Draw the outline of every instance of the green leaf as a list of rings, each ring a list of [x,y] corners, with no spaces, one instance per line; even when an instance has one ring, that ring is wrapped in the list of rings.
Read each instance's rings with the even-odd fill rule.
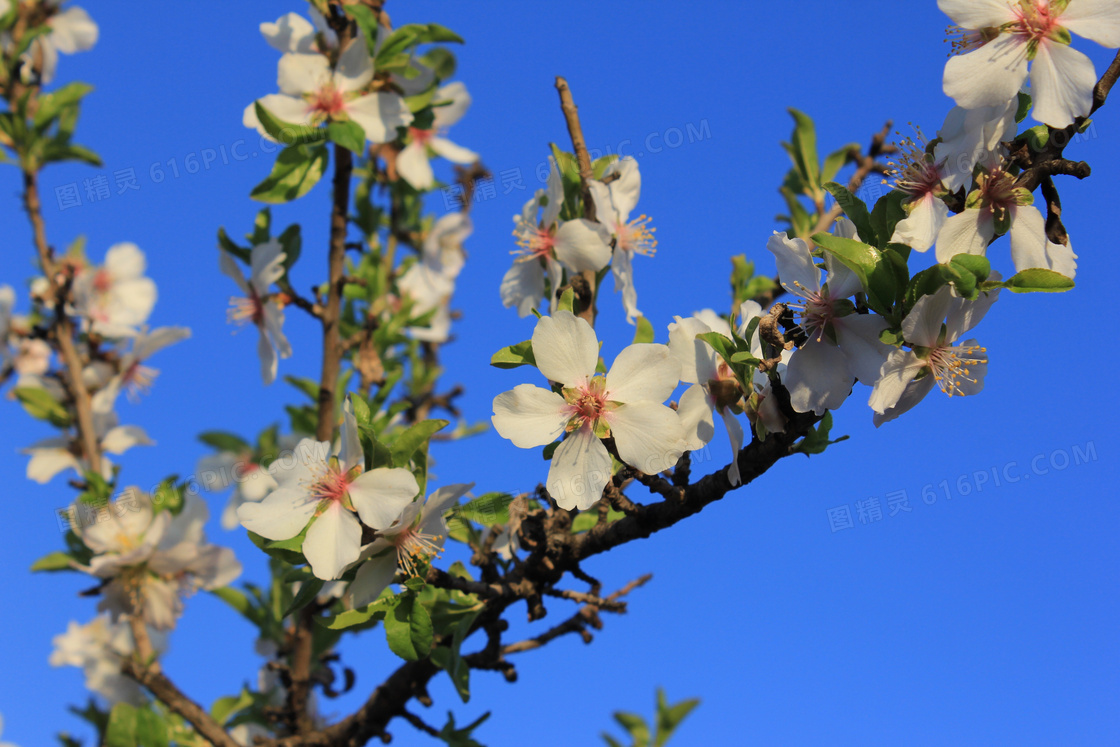
[[[719,333],[713,332],[697,334],[697,339],[701,339],[708,343],[724,360],[730,363],[731,359],[735,352],[735,348],[733,342]]]
[[[101,158],[94,152],[86,147],[65,142],[52,141],[43,149],[43,163],[67,161],[77,161],[99,167],[103,165]]]
[[[1010,278],[998,287],[1004,287],[1015,293],[1052,292],[1062,292],[1067,291],[1075,287],[1075,282],[1059,273],[1047,269],[1035,268],[1021,271]],[[985,284],[984,290],[989,290],[989,284]]]
[[[867,291],[868,305],[875,311],[884,315],[890,315],[896,296],[899,291],[894,270],[878,249],[858,241],[847,239],[823,232],[814,235],[812,239],[822,250],[832,255],[855,274]]]
[[[226,724],[234,714],[252,705],[253,701],[252,695],[248,690],[243,688],[240,694],[236,696],[228,696],[217,699],[212,706],[210,710],[211,716],[220,724]]]
[[[566,311],[574,313],[574,305],[575,297],[574,290],[570,287],[564,290],[559,300],[557,308],[558,311]]]
[[[359,426],[369,424],[371,419],[371,412],[367,399],[356,393],[350,393],[350,400],[355,419]]]
[[[663,690],[659,688],[657,694],[656,735],[654,741],[654,747],[664,747],[680,724],[701,702],[697,699],[688,699],[669,706]]]
[[[636,327],[633,344],[648,343],[652,343],[655,338],[654,330],[652,325],[646,317],[641,316],[636,319]]]
[[[104,740],[105,747],[169,747],[168,726],[161,717],[146,708],[138,709],[126,703],[119,703],[112,707]]]
[[[1015,123],[1021,123],[1028,115],[1032,106],[1032,99],[1030,95],[1021,91],[1018,94],[1018,106],[1015,118]]]
[[[649,747],[650,743],[650,735],[649,728],[644,719],[639,715],[627,712],[618,711],[613,714],[614,719],[629,733],[633,741],[633,747]]]
[[[392,462],[395,467],[406,467],[417,449],[425,448],[427,443],[434,434],[450,424],[449,420],[431,419],[417,423],[398,436],[390,446]]]
[[[45,571],[55,572],[53,571],[75,570],[73,566],[74,560],[70,555],[62,552],[52,552],[34,562],[30,569],[32,572]]]
[[[307,562],[301,551],[302,543],[306,533],[306,529],[292,539],[281,541],[271,541],[252,532],[247,532],[250,540],[269,555],[292,565],[302,565]]]
[[[886,245],[891,239],[898,223],[906,218],[906,212],[902,205],[907,195],[899,190],[891,190],[881,197],[877,202],[871,213],[871,224],[876,235],[882,242],[880,246]]]
[[[345,122],[331,122],[327,129],[328,139],[340,146],[360,155],[364,154],[366,147],[366,134],[363,128],[357,123],[353,121]]]
[[[458,507],[452,516],[461,520],[473,521],[484,526],[507,523],[509,519],[508,508],[514,497],[507,493],[491,492],[482,495]]]
[[[855,143],[851,143],[826,156],[822,170],[821,177],[822,182],[831,182],[847,162],[851,153],[857,152],[860,146]]]
[[[49,94],[39,97],[39,106],[33,121],[33,125],[38,132],[42,133],[49,127],[52,122],[62,114],[64,109],[75,106],[82,98],[93,90],[93,86],[80,82],[73,82]]]
[[[297,124],[286,122],[276,117],[258,101],[254,104],[257,117],[263,127],[270,137],[279,143],[286,146],[307,145],[318,143],[327,139],[328,131],[321,128],[303,124]]]
[[[232,433],[221,431],[208,431],[201,433],[198,437],[199,441],[220,451],[239,454],[250,451],[250,445],[242,438]]]
[[[213,595],[224,602],[255,625],[260,625],[261,616],[258,610],[244,593],[231,587],[221,587],[210,591]]]
[[[283,264],[286,271],[290,270],[293,265],[297,262],[301,254],[302,247],[301,228],[299,224],[293,224],[283,231],[277,238],[283,248],[285,256]]]
[[[284,618],[305,607],[312,602],[321,590],[324,584],[324,580],[307,574],[307,577],[301,580],[299,590],[295,597],[285,610],[282,616]]]
[[[855,225],[860,239],[875,246],[881,246],[886,242],[881,242],[873,226],[870,213],[865,203],[853,194],[845,187],[835,182],[824,183],[824,188],[833,196],[844,213]]]
[[[1049,127],[1043,124],[1028,129],[1023,134],[1030,149],[1035,152],[1041,152],[1047,145],[1050,138],[1050,132]]]
[[[847,440],[850,437],[846,435],[834,440],[830,440],[829,434],[833,424],[832,412],[827,411],[814,430],[810,431],[801,441],[792,448],[792,452],[799,452],[808,455],[823,453],[828,446]]]
[[[394,608],[400,600],[397,596],[389,594],[358,610],[349,610],[328,617],[316,618],[316,622],[323,627],[333,630],[342,630],[362,625],[367,625],[371,626],[386,615],[388,611]]]
[[[792,153],[794,162],[807,190],[815,194],[819,193],[820,173],[819,159],[816,143],[816,134],[814,122],[808,115],[790,107],[789,112],[795,120],[795,127],[792,138]]]
[[[46,390],[32,387],[17,387],[13,392],[26,411],[34,418],[48,421],[57,428],[67,428],[71,422],[71,416],[64,406],[53,398]]]
[[[438,735],[441,740],[452,747],[482,747],[482,745],[473,739],[471,735],[475,729],[489,718],[491,712],[487,712],[470,724],[457,730],[453,713],[448,711],[448,720]]]
[[[531,340],[527,340],[517,344],[503,348],[494,354],[491,359],[491,366],[503,369],[511,369],[526,365],[536,366]]]
[[[329,153],[326,147],[321,145],[314,146],[298,145],[286,148],[279,155],[270,175],[250,193],[251,197],[263,202],[274,203],[286,203],[303,196],[318,183],[327,168]]]
[[[408,661],[417,661],[428,656],[433,644],[433,629],[429,612],[420,602],[415,595],[403,595],[399,603],[385,617],[384,624],[389,647],[395,654]]]

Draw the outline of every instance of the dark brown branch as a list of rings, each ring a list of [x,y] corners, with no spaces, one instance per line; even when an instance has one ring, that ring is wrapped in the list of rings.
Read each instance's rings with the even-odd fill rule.
[[[576,105],[567,82],[563,77],[556,76],[555,86],[560,96],[561,107],[572,143],[578,166],[584,215],[585,220],[596,221],[596,208],[591,194],[590,185],[593,179],[592,164],[583,134]],[[572,279],[570,284],[577,298],[576,313],[594,327],[596,312],[596,273],[589,270],[581,273]]]
[[[232,739],[221,726],[200,706],[185,695],[165,675],[127,659],[121,670],[150,691],[157,699],[165,704],[174,712],[181,716],[203,737],[217,747],[239,747],[237,742]]]

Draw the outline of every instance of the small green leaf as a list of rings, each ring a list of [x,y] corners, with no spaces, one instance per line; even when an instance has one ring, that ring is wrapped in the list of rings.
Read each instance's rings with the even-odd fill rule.
[[[317,184],[326,170],[329,158],[328,148],[321,145],[314,146],[299,145],[286,148],[279,155],[270,175],[250,193],[251,198],[270,203],[286,203],[301,197]]]
[[[353,121],[345,122],[331,122],[327,129],[328,139],[340,146],[360,155],[364,154],[366,147],[366,134],[363,128],[357,123]]]
[[[790,107],[789,112],[795,120],[795,127],[792,138],[792,146],[794,162],[807,190],[815,194],[819,193],[820,175],[819,155],[817,151],[815,126],[813,120],[807,115]]]
[[[437,419],[431,419],[417,423],[398,436],[389,448],[392,456],[392,462],[395,467],[406,467],[417,449],[425,448],[429,440],[435,433],[449,425],[449,421]]]
[[[305,607],[312,602],[321,590],[325,580],[310,576],[300,582],[300,588],[294,599],[284,612],[281,618],[285,618],[293,613]]]
[[[812,239],[822,250],[831,254],[855,274],[867,292],[868,304],[875,312],[885,315],[890,315],[898,290],[895,272],[888,260],[884,260],[883,256],[878,249],[858,241],[847,239],[823,232],[814,235]]]
[[[428,656],[433,644],[433,631],[431,619],[428,611],[415,595],[403,595],[400,601],[385,618],[384,623],[389,648],[400,657],[408,661],[417,661]]]
[[[1075,287],[1075,282],[1069,278],[1051,270],[1039,268],[1022,270],[1004,282],[1002,286],[1015,293],[1052,292],[1062,292],[1070,290]],[[985,286],[985,291],[989,288]]]
[[[276,117],[258,101],[254,104],[257,118],[269,136],[279,143],[286,146],[315,144],[324,141],[328,136],[328,132],[324,129],[303,124],[295,124],[284,121]]]
[[[491,361],[492,366],[503,369],[511,369],[526,365],[536,366],[535,358],[533,353],[531,339],[512,346],[504,347],[493,355]]]
[[[636,327],[633,344],[650,343],[654,342],[655,336],[653,326],[645,316],[639,316],[636,321]]]
[[[14,391],[15,395],[29,414],[36,419],[49,421],[53,425],[59,428],[65,428],[69,426],[71,421],[71,416],[64,406],[53,398],[47,390],[31,387],[17,387]]]
[[[250,446],[244,439],[232,433],[221,431],[208,431],[201,433],[198,437],[199,441],[220,451],[239,454],[250,451]]]
[[[871,223],[876,235],[882,242],[880,246],[886,245],[892,238],[898,223],[906,218],[906,212],[902,205],[907,195],[899,190],[891,190],[881,197],[877,202],[871,213]]]
[[[74,562],[70,555],[62,552],[53,552],[35,561],[30,569],[32,572],[45,571],[53,571],[76,570],[73,566]]]
[[[886,242],[881,242],[873,227],[871,215],[863,201],[849,191],[846,187],[834,182],[827,182],[823,188],[833,196],[844,213],[855,225],[860,239],[865,242],[879,247]]]

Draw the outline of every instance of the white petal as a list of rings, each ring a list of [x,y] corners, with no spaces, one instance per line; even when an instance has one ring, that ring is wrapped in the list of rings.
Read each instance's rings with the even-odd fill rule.
[[[494,398],[492,422],[499,435],[511,441],[519,448],[533,448],[551,443],[562,433],[569,419],[567,404],[561,396],[551,391],[528,384],[522,384]]]
[[[515,261],[503,278],[500,285],[500,295],[504,308],[516,307],[520,317],[525,318],[539,305],[545,291],[543,269],[538,259]]]
[[[81,473],[81,463],[65,448],[33,448],[26,450],[32,456],[27,465],[26,474],[27,478],[40,484],[46,484],[58,474],[67,469],[73,469],[77,472]]]
[[[669,326],[669,349],[681,364],[681,380],[687,383],[704,384],[718,376],[718,355],[707,342],[697,339],[697,335],[711,331],[710,326],[695,317],[680,319]]]
[[[613,253],[611,269],[616,292],[621,292],[622,300],[628,323],[634,324],[637,317],[643,315],[637,307],[637,295],[633,279],[632,258],[630,253],[617,246]]]
[[[723,420],[729,436],[732,454],[732,460],[728,472],[729,481],[733,487],[741,484],[741,477],[738,465],[738,455],[744,441],[744,432],[741,424],[734,414],[725,410],[721,414]]]
[[[348,472],[355,467],[364,467],[365,458],[359,435],[358,428],[350,399],[348,398],[344,401],[343,410],[343,419],[340,430],[339,439],[338,458],[343,472]]]
[[[106,253],[104,265],[111,275],[114,282],[129,279],[138,278],[144,274],[146,267],[146,260],[144,254],[136,244],[124,242],[112,246]]]
[[[897,406],[904,393],[914,379],[927,363],[908,350],[894,350],[883,365],[879,378],[869,398],[869,405],[876,413],[883,414]],[[926,378],[933,379],[932,374]]]
[[[1032,113],[1034,119],[1056,128],[1063,128],[1073,123],[1075,117],[1088,115],[1092,106],[1096,75],[1093,63],[1086,55],[1066,45],[1045,41],[1039,45],[1031,71],[1031,86],[1034,99]],[[1074,5],[1080,0],[1072,0],[1070,4]]]
[[[293,96],[316,92],[330,80],[330,70],[327,58],[319,54],[286,54],[281,57],[278,66],[278,78],[277,82],[281,92]]]
[[[705,388],[697,384],[688,388],[681,397],[678,405],[677,414],[681,422],[688,451],[698,451],[714,437],[714,427],[713,408]]]
[[[390,551],[383,555],[371,558],[359,567],[354,580],[349,587],[352,597],[351,603],[354,609],[360,609],[365,607],[376,600],[380,595],[392,582],[398,569],[396,552]]]
[[[400,176],[414,188],[420,191],[429,189],[434,182],[434,175],[429,160],[426,147],[417,140],[413,140],[397,155],[396,167]]]
[[[994,228],[990,213],[986,210],[974,209],[967,209],[961,213],[950,217],[945,222],[938,236],[936,244],[936,257],[939,263],[947,263],[957,254],[984,255],[987,247],[994,235]]]
[[[1049,269],[1047,254],[1048,241],[1045,230],[1045,220],[1039,210],[1032,206],[1018,206],[1013,209],[1010,243],[1011,255],[1017,272],[1032,268],[1040,268]]]
[[[935,294],[922,296],[916,303],[903,321],[902,328],[903,336],[906,341],[920,346],[931,347],[937,343],[943,323],[952,305],[951,286],[943,286]]]
[[[897,225],[891,241],[908,245],[917,251],[924,252],[933,246],[943,225],[949,214],[948,206],[940,199],[930,193],[920,199],[914,206],[909,216]]]
[[[307,559],[315,576],[320,579],[331,580],[338,578],[346,567],[359,559],[362,528],[353,513],[342,507],[338,501],[331,501],[326,509],[315,521],[309,529],[302,545],[303,554]]]
[[[964,109],[971,109],[999,105],[1015,99],[1027,76],[1027,56],[1026,43],[1013,34],[1001,33],[997,38],[966,54],[951,57],[945,67],[943,78],[943,91]]]
[[[666,406],[649,402],[636,402],[623,405],[608,414],[607,419],[620,456],[625,463],[647,474],[656,474],[674,465],[686,449],[682,424],[678,415]]]
[[[435,153],[454,163],[463,164],[469,164],[479,161],[479,155],[470,149],[460,146],[445,138],[437,136],[434,136],[429,139],[428,145]]]
[[[824,411],[839,409],[851,391],[853,378],[844,355],[839,348],[828,342],[811,340],[790,359],[784,383],[790,393],[792,406],[798,412],[812,411],[822,416]]]
[[[547,481],[548,491],[559,507],[568,510],[575,508],[581,510],[587,509],[601,498],[603,489],[612,476],[612,462],[609,454],[601,442],[588,428],[584,427],[574,432],[558,447],[553,455]]]
[[[550,317],[543,317],[538,321],[532,337],[532,347],[537,367],[546,378],[570,388],[587,382],[594,374],[598,358],[598,342],[594,331],[588,322],[567,311],[559,311]]]
[[[434,108],[434,128],[441,129],[449,127],[457,123],[464,115],[471,104],[472,100],[464,83],[457,81],[443,86],[438,89],[435,96],[435,101],[451,101],[452,103]]]
[[[1120,48],[1120,6],[1113,0],[1073,0],[1062,13],[1058,20],[1060,24],[1072,32],[1108,48]]]
[[[270,385],[276,378],[278,363],[276,352],[265,330],[261,328],[257,346],[260,363],[262,378],[265,385]]]
[[[285,94],[268,94],[257,101],[264,109],[282,122],[305,125],[310,124],[312,117],[312,111],[305,100],[299,97]],[[246,111],[244,124],[255,127],[264,134],[263,126],[259,126],[259,122],[255,111],[255,107],[252,103]],[[252,113],[250,125],[249,115],[250,109]]]
[[[340,55],[333,77],[334,85],[342,92],[354,92],[362,89],[373,79],[373,65],[363,34],[354,39]]]
[[[841,262],[832,253],[826,253],[824,259],[827,273],[826,278],[827,295],[831,298],[837,300],[849,298],[864,290],[858,276]]]
[[[379,92],[365,95],[346,103],[345,110],[352,120],[361,126],[365,132],[367,140],[375,144],[389,142],[397,138],[397,127],[407,127],[413,120],[413,116],[402,98],[394,93]],[[423,153],[425,162],[427,157]]]
[[[938,6],[940,10],[951,18],[955,24],[966,29],[980,29],[988,27],[996,27],[1015,20],[1015,15],[1005,0],[938,0]]]
[[[876,427],[895,419],[900,415],[908,411],[918,404],[935,386],[935,378],[931,375],[911,382],[899,398],[895,406],[882,413],[874,413],[873,422]]]
[[[299,534],[314,514],[319,502],[304,489],[280,487],[258,503],[248,502],[241,505],[237,511],[240,522],[246,529],[268,539],[279,540],[288,539]]]
[[[631,345],[622,350],[613,363],[607,375],[605,389],[608,400],[621,403],[630,403],[642,401],[661,403],[668,399],[680,381],[681,365],[666,345],[649,343]]]
[[[130,448],[137,445],[154,445],[143,429],[137,426],[120,426],[111,429],[102,437],[101,442],[102,450],[108,453],[118,455],[123,453]]]
[[[951,297],[949,308],[946,314],[946,341],[953,344],[961,335],[977,326],[997,299],[1000,293],[998,289],[994,291],[982,292],[977,299],[971,301],[955,296]]]
[[[871,314],[852,314],[834,321],[839,347],[846,357],[851,373],[864,384],[871,385],[877,380],[881,366],[894,348],[881,342],[879,336],[888,326],[883,317]]]
[[[820,270],[816,267],[807,243],[801,238],[789,239],[785,232],[774,232],[767,243],[767,249],[775,255],[779,278],[783,287],[792,294],[803,297],[806,292],[818,292],[820,288]]]
[[[388,529],[419,493],[419,486],[414,476],[408,470],[399,468],[378,468],[362,474],[351,484],[348,492],[352,502],[364,524],[374,529],[380,530]]]
[[[291,12],[279,18],[275,23],[260,23],[260,32],[269,44],[282,53],[312,53],[315,37],[315,29],[307,20],[295,13]]]
[[[619,217],[620,222],[628,222],[630,214],[636,206],[639,199],[641,184],[641,180],[637,162],[632,156],[626,156],[611,164],[604,173],[604,178],[616,173],[620,176],[609,185],[610,196],[613,206]]]
[[[52,29],[50,36],[51,43],[61,52],[71,54],[91,49],[96,43],[99,37],[99,28],[84,9],[76,6],[72,6],[50,18],[49,24]]]
[[[572,272],[593,271],[597,272],[605,267],[611,260],[610,236],[601,224],[581,219],[564,222],[557,231],[554,246],[557,259]]]

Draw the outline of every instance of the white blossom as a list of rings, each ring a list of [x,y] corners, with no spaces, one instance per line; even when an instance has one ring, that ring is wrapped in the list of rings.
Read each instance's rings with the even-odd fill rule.
[[[139,707],[148,701],[139,683],[122,673],[121,668],[123,661],[132,655],[135,645],[129,621],[126,616],[115,622],[106,614],[100,614],[84,626],[72,620],[68,625],[66,632],[55,636],[52,640],[54,647],[49,659],[51,667],[74,666],[84,670],[86,688],[104,697],[110,706],[122,702]],[[157,631],[151,630],[148,635],[156,653],[162,653],[166,646],[166,637]]]
[[[303,438],[293,452],[275,460],[268,469],[279,486],[259,502],[242,504],[236,512],[244,528],[268,539],[283,540],[298,536],[313,519],[301,547],[316,577],[326,580],[337,579],[347,567],[359,559],[362,524],[376,530],[388,529],[420,490],[412,472],[398,468],[380,468],[364,471],[364,455],[358,435],[356,421],[348,400],[345,405],[339,447],[335,455],[330,456],[330,443]]]
[[[617,293],[621,292],[628,323],[634,324],[636,317],[642,315],[637,306],[637,296],[633,280],[632,260],[635,254],[651,256],[655,253],[657,242],[653,235],[656,229],[649,226],[650,218],[644,214],[631,221],[630,214],[635,208],[640,197],[641,180],[637,162],[633,157],[627,156],[607,166],[602,176],[602,180],[611,180],[609,184],[599,181],[592,181],[589,186],[596,211],[596,219],[605,226],[615,241],[611,265]]]
[[[362,557],[365,561],[359,568],[350,589],[354,609],[366,606],[375,600],[392,582],[398,571],[402,569],[410,575],[416,575],[421,564],[429,561],[441,553],[449,529],[442,515],[473,487],[473,483],[446,486],[435,491],[424,501],[415,501],[407,505],[392,526],[379,532],[377,539],[362,549]]]
[[[121,243],[113,246],[107,251],[103,267],[86,267],[77,276],[74,282],[75,312],[88,320],[91,330],[103,336],[115,338],[135,336],[138,328],[146,322],[157,298],[157,291],[154,281],[144,276],[146,261],[144,254],[135,244]]]
[[[436,180],[429,159],[429,151],[454,163],[467,164],[478,161],[478,154],[454,143],[441,134],[460,120],[470,106],[471,98],[464,84],[459,81],[442,86],[435,94],[434,103],[450,102],[443,106],[438,105],[433,108],[434,119],[430,129],[422,129],[412,126],[408,128],[408,143],[398,155],[396,161],[396,168],[400,176],[419,192],[430,189]]]
[[[670,468],[687,448],[683,426],[676,413],[662,404],[669,397],[680,379],[681,366],[664,344],[634,344],[619,353],[606,377],[595,376],[599,346],[592,326],[569,312],[560,310],[551,317],[541,317],[532,336],[532,348],[538,370],[548,379],[563,386],[563,394],[524,383],[494,398],[492,421],[498,433],[522,449],[547,445],[563,434],[568,434],[553,453],[546,487],[561,509],[587,509],[601,498],[602,490],[613,474],[611,456],[600,439],[612,435],[621,461],[650,475]]]
[[[220,251],[220,269],[238,285],[244,296],[231,298],[227,315],[230,322],[241,324],[252,323],[259,331],[258,352],[261,364],[261,374],[265,384],[270,384],[275,380],[279,358],[291,357],[292,349],[282,329],[284,321],[283,308],[270,293],[271,285],[280,279],[284,273],[283,263],[286,258],[281,244],[276,238],[255,246],[251,250],[249,279],[245,279],[233,258],[226,251]]]
[[[1092,92],[1097,79],[1093,63],[1088,57],[1070,46],[1072,32],[1110,48],[1120,47],[1120,5],[1113,0],[1018,0],[938,0],[938,6],[962,28],[962,37],[954,46],[961,54],[951,58],[945,68],[943,84],[945,93],[967,110],[1002,105],[1014,99],[1027,79],[1029,65],[1034,118],[1056,128],[1065,128],[1078,117],[1088,115],[1092,104]]]

